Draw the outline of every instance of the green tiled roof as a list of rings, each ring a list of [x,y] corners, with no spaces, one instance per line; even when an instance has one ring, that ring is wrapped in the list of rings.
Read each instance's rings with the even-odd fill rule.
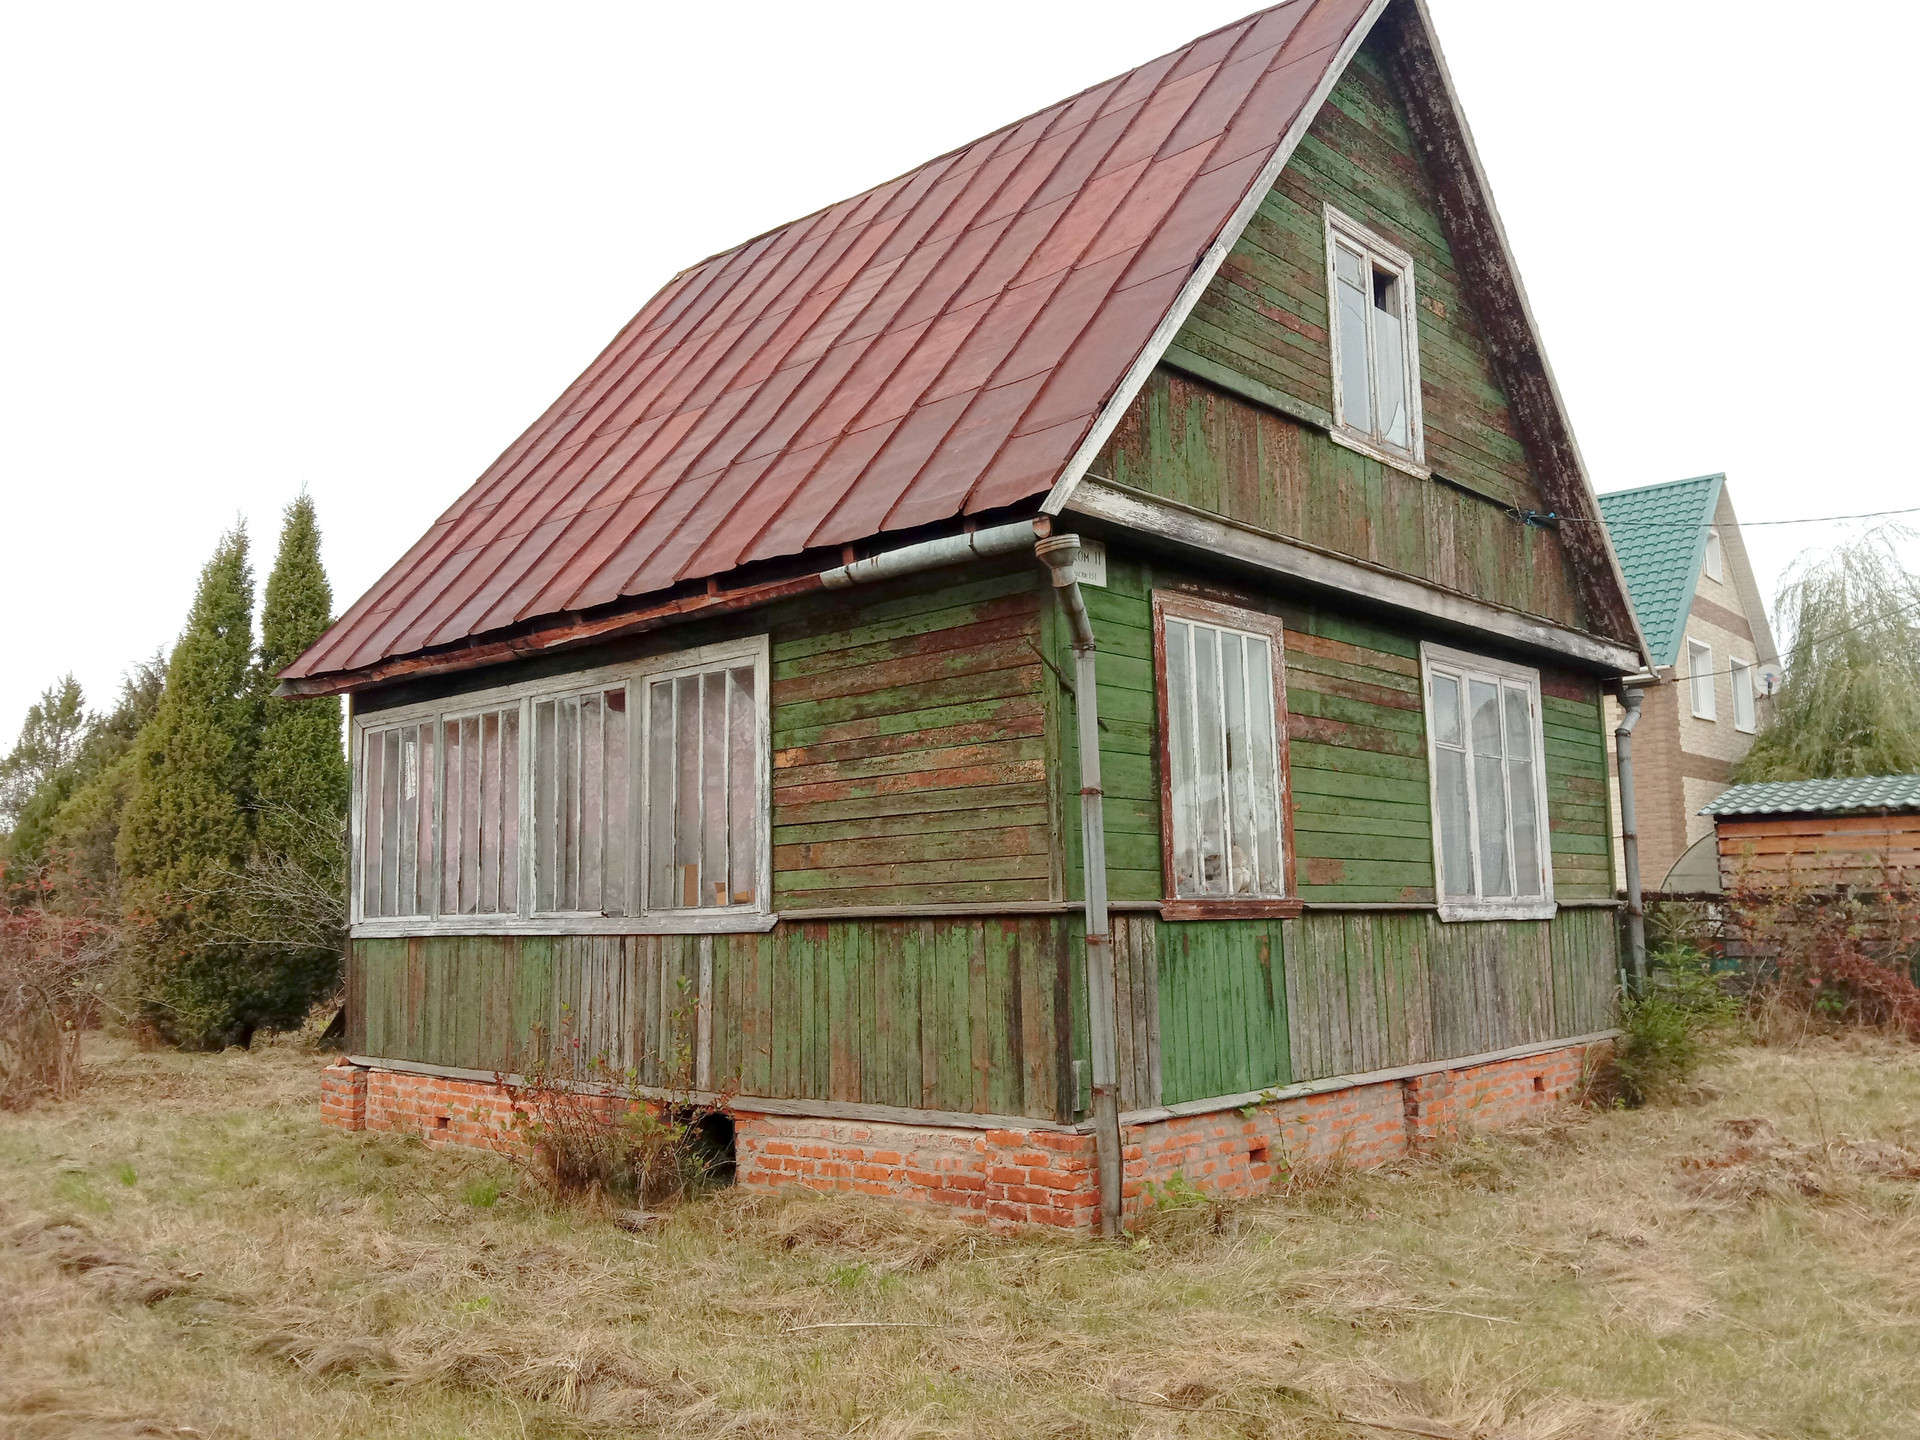
[[[1783,813],[1822,813],[1858,810],[1920,810],[1920,775],[1889,775],[1881,776],[1782,782],[1765,782],[1737,785],[1722,793],[1699,812],[1706,815],[1725,816]]]
[[[1715,512],[1725,476],[1715,474],[1597,496],[1625,577],[1634,609],[1656,666],[1675,665],[1705,553],[1708,529]]]

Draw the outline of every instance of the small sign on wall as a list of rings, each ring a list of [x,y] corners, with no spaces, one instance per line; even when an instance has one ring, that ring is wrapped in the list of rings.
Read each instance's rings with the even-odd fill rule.
[[[1080,584],[1107,588],[1106,552],[1103,543],[1081,536],[1079,554],[1071,568],[1071,577]]]

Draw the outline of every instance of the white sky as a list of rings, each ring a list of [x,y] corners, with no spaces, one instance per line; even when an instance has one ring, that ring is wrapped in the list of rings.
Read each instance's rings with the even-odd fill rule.
[[[12,4],[0,23],[0,749],[39,690],[68,668],[104,703],[126,664],[172,642],[215,537],[240,514],[250,521],[263,578],[283,507],[305,485],[317,500],[339,609],[356,597],[585,365],[663,281],[694,260],[864,188],[1246,13],[1253,0],[974,0],[969,5],[823,4],[201,4]],[[1597,487],[1603,491],[1725,469],[1743,521],[1920,506],[1913,447],[1884,439],[1912,421],[1919,306],[1911,280],[1911,57],[1920,41],[1920,9],[1892,3],[1834,6],[1666,0],[1572,5],[1529,0],[1433,0],[1439,28]],[[1765,591],[1802,547],[1833,541],[1837,526],[1747,530]]]

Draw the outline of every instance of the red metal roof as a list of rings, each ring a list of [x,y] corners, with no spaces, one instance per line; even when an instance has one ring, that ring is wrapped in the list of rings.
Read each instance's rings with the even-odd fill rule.
[[[668,283],[571,387],[285,675],[329,675],[630,599],[762,561],[1029,501],[1051,487],[1335,61],[1370,0],[1291,0],[1220,30],[889,182],[698,264]]]

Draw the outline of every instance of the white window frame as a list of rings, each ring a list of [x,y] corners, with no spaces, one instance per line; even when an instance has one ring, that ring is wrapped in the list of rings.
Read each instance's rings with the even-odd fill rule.
[[[1543,710],[1538,669],[1428,642],[1422,642],[1422,713],[1429,778],[1429,808],[1434,869],[1434,892],[1440,920],[1448,922],[1506,919],[1523,920],[1551,919],[1557,912],[1552,859],[1551,819],[1547,806],[1547,756],[1544,745]],[[1461,676],[1523,683],[1528,691],[1536,759],[1534,769],[1538,841],[1543,893],[1538,897],[1463,898],[1446,894],[1435,730],[1432,706],[1432,678],[1435,667]],[[1477,796],[1469,779],[1469,842],[1473,849],[1477,890],[1480,865]]]
[[[1693,717],[1711,723],[1717,723],[1717,700],[1714,679],[1714,654],[1712,646],[1687,636],[1687,652],[1690,710]],[[1698,680],[1704,680],[1705,708],[1701,706],[1702,688]]]
[[[354,714],[349,730],[350,800],[350,933],[355,939],[430,934],[538,934],[755,933],[771,929],[778,920],[772,909],[770,642],[766,634],[661,654],[626,663],[449,696],[442,700]],[[627,893],[631,904],[644,903],[648,840],[645,788],[648,760],[645,725],[647,684],[667,676],[751,663],[757,708],[755,777],[759,887],[756,903],[695,909],[652,907],[622,916],[535,911],[533,709],[536,702],[627,685],[629,824]],[[365,856],[364,736],[369,732],[432,722],[436,726],[435,767],[444,766],[443,724],[446,720],[517,703],[521,712],[519,913],[441,915],[442,883],[437,859],[430,884],[431,902],[426,915],[364,917],[361,880]],[[446,790],[442,775],[435,785],[433,832],[438,852]]]
[[[1730,658],[1729,665],[1735,731],[1752,735],[1757,729],[1757,691],[1754,683],[1755,663],[1736,658]],[[1741,704],[1743,693],[1746,701],[1744,719]]]
[[[1704,559],[1704,569],[1707,576],[1714,581],[1724,583],[1723,549],[1722,538],[1718,527],[1709,526]]]
[[[1413,257],[1355,220],[1329,205],[1325,207],[1325,234],[1326,293],[1332,376],[1334,428],[1328,433],[1337,443],[1426,478],[1419,356],[1419,334]],[[1377,268],[1394,272],[1399,282],[1404,340],[1404,363],[1410,445],[1405,450],[1393,445],[1375,430],[1363,430],[1347,421],[1342,380],[1342,349],[1335,241],[1344,242]],[[1377,402],[1378,383],[1369,364],[1369,386]]]

